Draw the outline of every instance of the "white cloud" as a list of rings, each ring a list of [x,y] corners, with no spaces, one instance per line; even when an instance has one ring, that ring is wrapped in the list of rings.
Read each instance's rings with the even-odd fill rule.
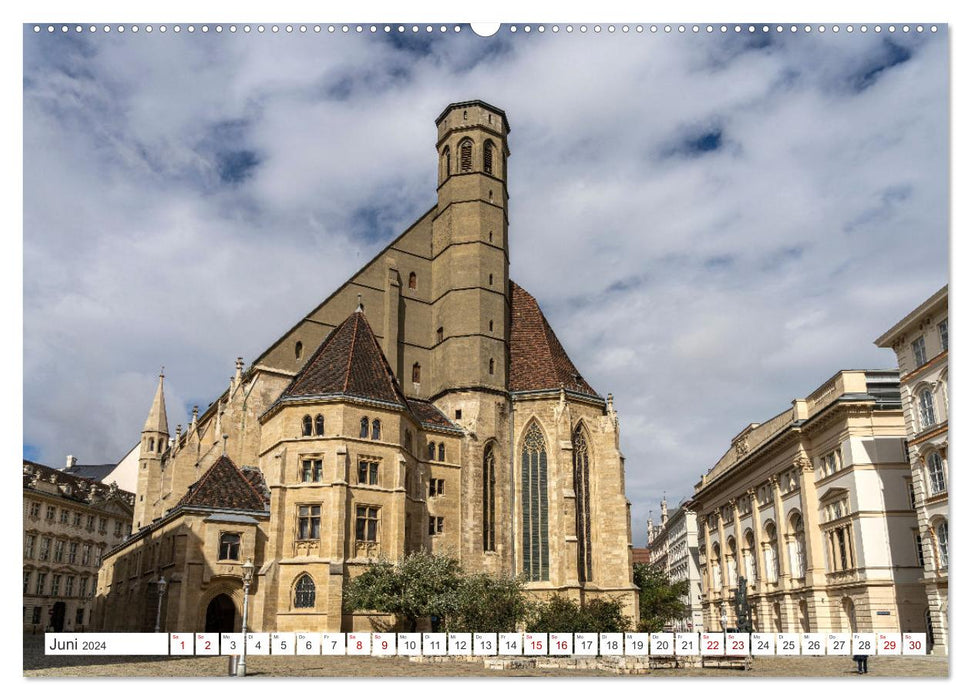
[[[57,465],[68,452],[89,463],[119,459],[137,438],[161,364],[166,364],[171,425],[184,421],[193,401],[204,406],[224,389],[237,354],[251,360],[435,201],[434,119],[448,102],[479,97],[505,109],[510,119],[511,275],[538,298],[581,373],[602,393],[613,392],[620,412],[636,541],[643,542],[643,522],[666,488],[670,503],[685,497],[742,426],[774,415],[843,367],[892,366],[894,357],[871,341],[947,280],[947,44],[945,36],[775,36],[761,48],[746,36],[548,35],[420,39],[421,51],[378,37],[303,35],[25,35],[24,441],[41,461]]]

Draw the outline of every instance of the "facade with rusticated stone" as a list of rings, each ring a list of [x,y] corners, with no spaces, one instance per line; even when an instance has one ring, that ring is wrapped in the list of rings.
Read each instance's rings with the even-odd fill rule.
[[[172,438],[165,420],[162,379],[142,436],[134,538],[107,555],[98,586],[105,629],[125,626],[120,610],[139,601],[145,610],[157,610],[155,582],[163,575],[168,585],[162,609],[163,628],[188,631],[238,626],[242,562],[251,556],[257,568],[249,603],[251,630],[369,630],[374,619],[342,611],[342,586],[378,558],[397,559],[412,551],[437,551],[455,556],[467,571],[526,576],[532,595],[619,599],[632,620],[637,618],[636,588],[632,585],[630,524],[616,414],[610,395],[605,399],[588,384],[570,360],[533,297],[509,278],[507,165],[509,125],[502,110],[474,100],[451,105],[437,118],[438,200],[423,216],[245,368],[240,359],[228,390]],[[211,482],[216,464],[234,496],[198,485]],[[144,629],[147,613],[130,626]],[[246,488],[265,496],[264,501],[249,497]]]
[[[737,626],[734,599],[744,577],[754,630],[771,632],[864,631],[923,632],[926,603],[912,534],[918,520],[909,496],[910,466],[907,459],[906,435],[897,371],[841,371],[806,398],[793,401],[792,407],[763,423],[752,423],[733,439],[731,447],[697,485],[690,507],[697,515],[705,629],[720,630],[724,618],[729,628]]]

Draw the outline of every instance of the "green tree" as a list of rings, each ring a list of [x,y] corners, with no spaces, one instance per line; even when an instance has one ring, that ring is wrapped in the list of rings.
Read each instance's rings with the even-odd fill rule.
[[[549,601],[533,604],[527,624],[527,631],[552,633],[553,632],[571,633],[592,632],[622,632],[630,630],[632,626],[631,620],[623,614],[621,603],[615,600],[594,599],[583,605],[555,594]]]
[[[634,566],[633,577],[634,582],[640,589],[640,621],[637,628],[641,631],[654,632],[662,631],[665,624],[686,617],[689,613],[688,607],[684,602],[684,598],[689,592],[689,585],[687,580],[672,584],[665,572],[658,567],[637,562]]]
[[[517,629],[519,622],[527,616],[528,606],[523,590],[523,580],[519,578],[493,576],[482,573],[464,576],[455,592],[446,621],[446,629],[455,632],[505,632]]]
[[[455,592],[461,582],[461,569],[458,561],[450,557],[417,551],[409,555],[397,563],[382,561],[377,562],[347,584],[344,591],[344,609],[348,612],[366,610],[395,615],[406,624],[409,631],[416,631],[419,620],[434,615],[444,619],[453,609],[456,601]]]

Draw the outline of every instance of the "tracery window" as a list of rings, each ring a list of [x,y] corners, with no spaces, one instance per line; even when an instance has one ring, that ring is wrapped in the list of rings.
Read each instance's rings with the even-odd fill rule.
[[[472,143],[471,139],[464,139],[459,146],[459,156],[460,160],[459,165],[460,171],[463,173],[472,172]]]
[[[307,573],[300,577],[295,587],[294,608],[313,608],[315,605],[315,585],[312,578]]]
[[[484,147],[483,155],[484,161],[484,172],[487,174],[493,174],[493,154],[494,148],[492,140],[486,140]]]
[[[485,449],[483,464],[483,551],[495,551],[495,452],[491,444]]]
[[[522,455],[522,496],[523,570],[529,581],[549,580],[548,505],[547,451],[544,438],[538,426],[534,422],[527,431],[523,442]]]
[[[589,452],[586,437],[579,424],[573,434],[573,465],[574,487],[576,498],[576,531],[578,547],[577,551],[578,559],[578,577],[581,582],[592,580],[592,554],[591,537]]]

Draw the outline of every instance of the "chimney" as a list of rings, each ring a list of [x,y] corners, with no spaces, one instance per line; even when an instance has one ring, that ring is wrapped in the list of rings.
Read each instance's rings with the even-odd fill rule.
[[[66,460],[66,465],[65,470],[69,470],[75,466],[77,462],[76,458],[72,455],[67,455]]]

